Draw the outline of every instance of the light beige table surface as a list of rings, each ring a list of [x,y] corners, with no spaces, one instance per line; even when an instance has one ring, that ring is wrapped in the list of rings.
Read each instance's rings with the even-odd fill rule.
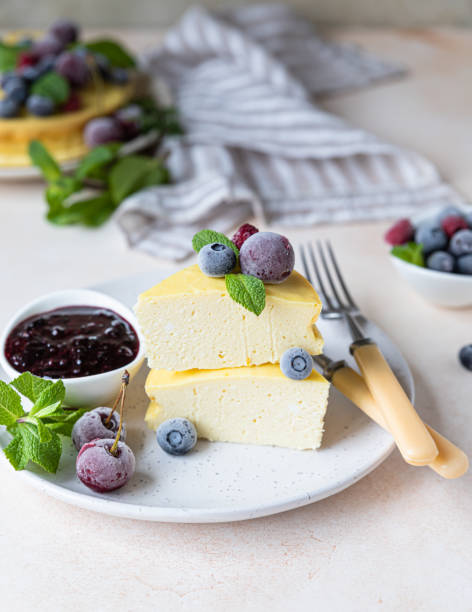
[[[211,610],[230,612],[243,610],[400,611],[472,611],[472,475],[447,482],[428,469],[409,467],[395,451],[379,468],[348,490],[318,503],[277,516],[233,524],[189,525],[146,523],[111,518],[66,505],[29,488],[3,461],[0,466],[0,607],[4,610],[70,611]],[[330,100],[327,107],[386,138],[421,152],[437,163],[452,183],[472,198],[472,31],[339,31],[336,36],[361,43],[386,58],[401,60],[412,69],[409,78]],[[444,311],[423,302],[398,279],[390,265],[380,238],[388,223],[365,223],[347,226],[323,227],[289,234],[294,242],[323,235],[331,237],[363,310],[391,333],[411,365],[417,386],[418,408],[431,424],[470,452],[472,447],[472,374],[459,367],[456,354],[461,346],[472,341],[472,310]],[[2,258],[0,325],[27,300],[48,291],[73,286],[83,286],[168,265],[128,249],[113,222],[96,231],[47,225],[39,183],[22,184],[0,183],[0,251]],[[127,33],[133,48],[149,48],[156,38],[151,34]]]

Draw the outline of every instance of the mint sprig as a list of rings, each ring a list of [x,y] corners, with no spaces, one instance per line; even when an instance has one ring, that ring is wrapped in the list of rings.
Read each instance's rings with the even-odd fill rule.
[[[43,76],[36,80],[31,88],[31,94],[40,95],[52,99],[56,105],[62,104],[69,98],[70,88],[68,81],[58,73],[53,71],[47,73]]]
[[[229,296],[235,301],[251,312],[259,316],[265,307],[266,296],[264,283],[256,277],[239,273],[241,274],[227,274],[225,277],[225,283]]]
[[[205,229],[200,231],[193,236],[192,243],[194,250],[198,253],[204,246],[208,244],[217,243],[222,244],[231,248],[235,252],[237,259],[239,256],[239,250],[235,244],[228,238],[223,234],[209,229]]]
[[[65,396],[65,387],[61,380],[55,382],[37,377],[26,371],[8,384],[0,380],[0,425],[4,425],[12,436],[12,440],[4,450],[6,456],[15,470],[24,470],[30,461],[38,465],[50,473],[56,473],[62,451],[62,445],[59,434],[70,436],[74,424],[87,410],[66,410],[61,406]],[[21,398],[17,391],[34,403],[29,412],[25,412],[22,406]]]
[[[93,53],[98,53],[106,57],[111,66],[119,68],[132,68],[136,66],[136,61],[132,56],[122,45],[115,41],[110,39],[101,39],[103,40],[89,41],[84,46]]]
[[[424,267],[423,245],[421,243],[409,242],[408,244],[402,245],[392,247],[391,252],[392,255],[409,263],[422,267]]]

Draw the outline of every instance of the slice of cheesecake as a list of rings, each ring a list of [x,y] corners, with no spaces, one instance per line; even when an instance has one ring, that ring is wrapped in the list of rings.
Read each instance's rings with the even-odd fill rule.
[[[295,271],[282,284],[266,284],[266,306],[258,317],[232,300],[227,293],[224,278],[211,278],[203,274],[196,264],[174,274],[139,296],[135,311],[144,339],[148,363],[151,368],[181,371],[195,368],[210,369],[277,363],[286,349],[296,346],[303,348],[313,355],[322,352],[323,339],[314,325],[321,311],[321,302],[316,292],[307,280]]]
[[[151,400],[145,419],[151,429],[156,429],[165,420],[176,417],[188,418],[196,426],[199,437],[214,441],[219,441],[278,446],[299,449],[315,449],[320,446],[323,432],[323,424],[328,398],[329,382],[314,370],[307,379],[296,381],[286,378],[278,365],[266,364],[261,366],[211,370],[192,370],[184,372],[170,372],[166,370],[150,370],[144,389]]]

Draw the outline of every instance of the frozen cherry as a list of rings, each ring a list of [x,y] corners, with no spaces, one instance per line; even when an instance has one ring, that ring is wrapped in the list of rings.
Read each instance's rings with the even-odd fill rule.
[[[132,476],[135,470],[135,457],[130,447],[123,442],[116,442],[111,438],[93,440],[85,444],[79,452],[76,463],[76,472],[78,477],[84,485],[97,492],[103,493],[115,490],[125,485]]]
[[[123,130],[118,120],[112,117],[100,117],[91,120],[86,124],[83,135],[86,145],[90,148],[110,142],[121,141],[124,136]]]
[[[292,247],[288,239],[282,235],[271,232],[259,232],[250,236],[243,244],[240,251],[240,264],[242,273],[254,276],[267,283],[280,283],[287,279],[294,267],[295,255]]]
[[[65,19],[59,19],[50,26],[49,31],[50,35],[60,41],[64,45],[76,42],[78,38],[79,33],[79,29],[76,23],[72,21]]]
[[[77,450],[80,450],[84,444],[96,439],[103,439],[113,437],[118,433],[120,419],[118,413],[112,412],[112,408],[106,407],[99,407],[84,414],[74,425],[72,432],[72,440]],[[123,423],[120,439],[122,441],[126,441],[126,429]]]
[[[81,87],[85,85],[89,79],[90,73],[86,60],[78,54],[71,51],[65,51],[60,54],[55,63],[55,68],[58,73],[70,82],[71,85]]]

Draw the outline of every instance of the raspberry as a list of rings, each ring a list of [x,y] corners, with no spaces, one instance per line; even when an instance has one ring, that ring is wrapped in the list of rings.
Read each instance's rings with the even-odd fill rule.
[[[449,238],[453,236],[459,229],[468,229],[467,221],[462,217],[455,215],[450,215],[441,220],[441,226],[442,228]]]
[[[71,92],[68,99],[67,100],[62,107],[63,112],[70,112],[78,110],[81,108],[81,102],[79,97],[77,93],[75,92]]]
[[[414,228],[409,219],[404,218],[397,221],[386,233],[384,237],[387,243],[393,246],[405,244],[414,238]]]
[[[240,250],[243,243],[251,236],[259,231],[255,226],[245,223],[237,230],[232,239],[232,241]]]
[[[23,68],[29,66],[34,66],[37,62],[39,57],[35,54],[30,52],[23,52],[19,54],[17,61],[17,68]]]

